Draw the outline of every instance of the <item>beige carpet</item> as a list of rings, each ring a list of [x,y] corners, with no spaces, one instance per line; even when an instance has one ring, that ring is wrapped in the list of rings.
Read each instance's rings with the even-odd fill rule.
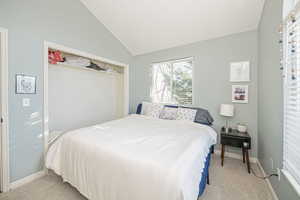
[[[273,199],[265,181],[248,174],[246,170],[246,166],[239,160],[228,158],[225,159],[224,167],[220,167],[220,159],[218,155],[213,155],[212,164],[210,171],[210,178],[211,184],[206,188],[205,193],[198,200],[271,200]],[[60,178],[55,175],[48,175],[12,191],[8,193],[0,194],[0,200],[86,200],[79,192],[68,184],[62,182]],[[259,171],[256,165],[252,164],[254,171]]]

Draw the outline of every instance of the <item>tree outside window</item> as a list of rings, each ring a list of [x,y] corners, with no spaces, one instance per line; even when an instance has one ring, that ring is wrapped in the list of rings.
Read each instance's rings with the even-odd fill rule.
[[[152,64],[152,80],[151,97],[153,102],[175,104],[188,105],[192,104],[192,79],[193,63],[191,58],[179,60],[172,61]]]

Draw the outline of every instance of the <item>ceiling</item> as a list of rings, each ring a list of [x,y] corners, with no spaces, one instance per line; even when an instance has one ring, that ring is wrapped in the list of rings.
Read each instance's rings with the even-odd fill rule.
[[[109,29],[133,55],[143,54],[173,47],[210,39],[241,32],[257,29],[265,0],[129,0],[81,0],[86,7]]]

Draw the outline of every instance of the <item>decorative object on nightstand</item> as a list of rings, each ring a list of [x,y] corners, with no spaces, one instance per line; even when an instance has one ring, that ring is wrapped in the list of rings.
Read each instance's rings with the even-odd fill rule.
[[[221,104],[220,109],[220,115],[226,117],[226,119],[225,132],[228,133],[229,131],[229,124],[228,119],[229,117],[233,117],[234,115],[234,106],[231,104]]]
[[[249,155],[249,151],[251,148],[251,139],[250,135],[246,132],[244,132],[242,133],[235,129],[234,128],[231,132],[227,133],[221,130],[221,143],[222,147],[221,154],[221,164],[223,167],[224,161],[225,151],[225,147],[226,145],[229,146],[240,148],[242,149],[243,159],[243,164],[246,161],[248,173],[250,173],[250,166]]]
[[[237,130],[242,133],[248,132],[247,131],[247,125],[240,123],[238,123],[237,126]]]

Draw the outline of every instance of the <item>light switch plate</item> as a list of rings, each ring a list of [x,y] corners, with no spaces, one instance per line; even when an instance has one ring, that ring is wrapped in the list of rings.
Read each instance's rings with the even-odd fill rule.
[[[34,119],[39,117],[39,112],[33,112],[30,116],[31,119]]]
[[[30,105],[30,99],[28,98],[23,98],[22,103],[23,107],[29,107]]]

